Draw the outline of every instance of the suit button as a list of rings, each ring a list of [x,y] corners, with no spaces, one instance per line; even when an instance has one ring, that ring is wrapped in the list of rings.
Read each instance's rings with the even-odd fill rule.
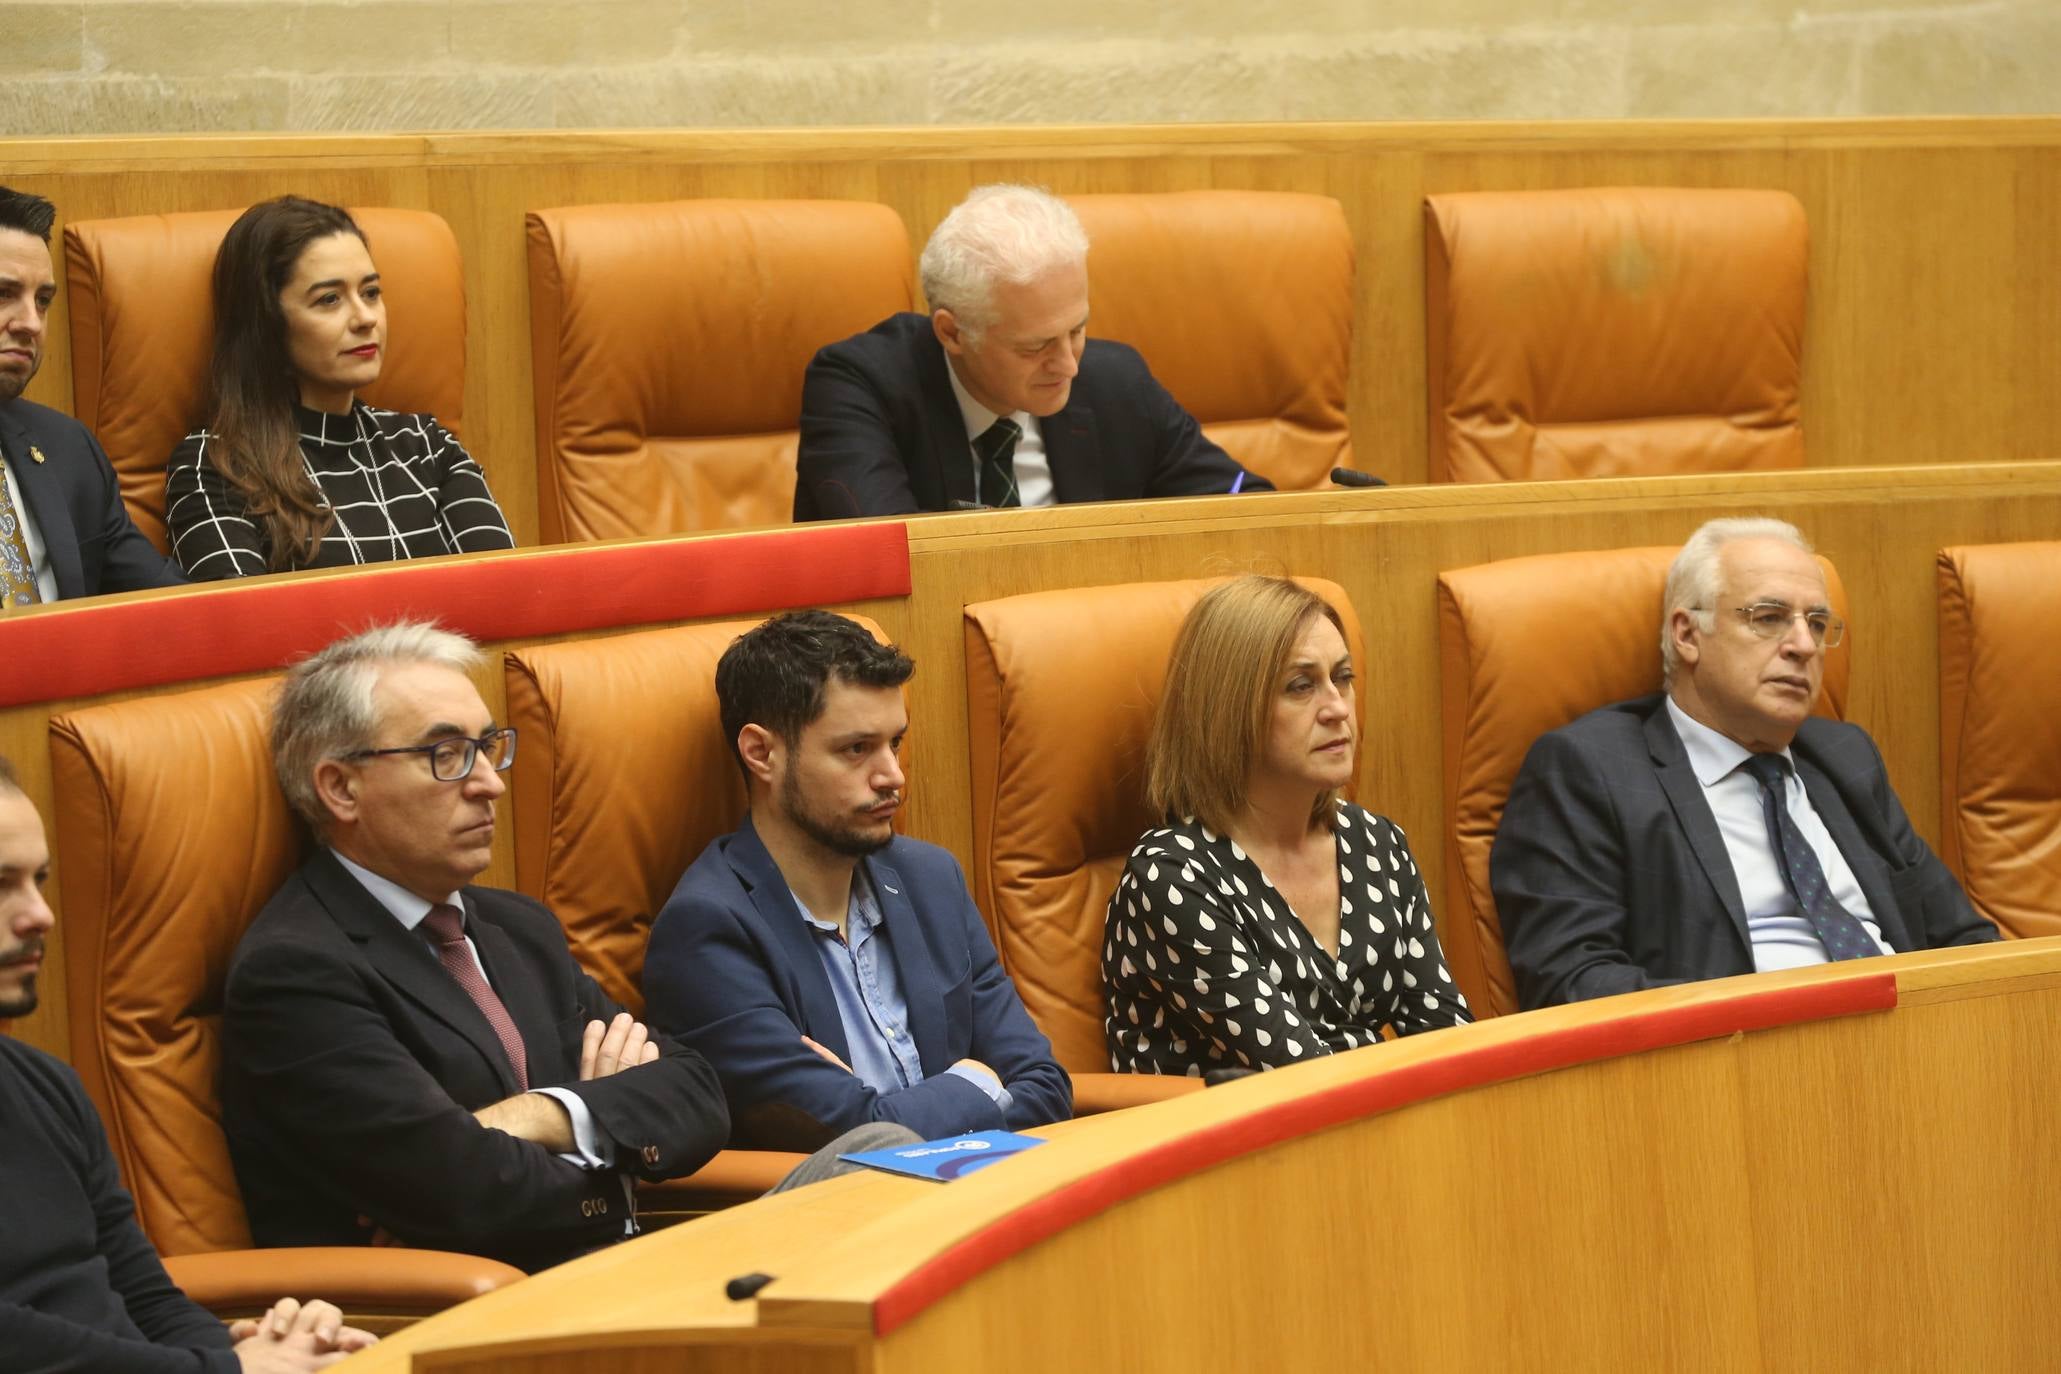
[[[594,1203],[592,1199],[583,1199],[580,1205],[580,1209],[583,1216],[591,1218],[594,1214]]]
[[[642,1152],[643,1159],[648,1164],[655,1165],[659,1159],[660,1153],[657,1145],[647,1145]]]

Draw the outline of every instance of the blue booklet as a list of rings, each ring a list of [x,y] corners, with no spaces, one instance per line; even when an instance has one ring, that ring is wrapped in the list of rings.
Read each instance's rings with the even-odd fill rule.
[[[950,1181],[1047,1142],[1042,1139],[993,1129],[887,1149],[842,1154],[839,1158],[874,1169],[937,1181]]]

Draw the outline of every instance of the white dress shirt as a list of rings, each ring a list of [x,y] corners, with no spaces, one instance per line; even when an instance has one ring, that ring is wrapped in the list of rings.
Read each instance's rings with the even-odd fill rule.
[[[1751,755],[1743,746],[1687,715],[1670,697],[1666,707],[1723,838],[1739,888],[1757,972],[1826,963],[1824,945],[1791,893],[1768,833],[1759,782],[1741,766]],[[1785,749],[1785,802],[1790,816],[1819,859],[1832,898],[1860,921],[1882,952],[1890,952],[1852,870],[1809,800],[1790,751]]]
[[[4,477],[12,507],[17,514],[25,545],[42,601],[47,604],[58,600],[58,590],[54,572],[47,556],[46,547],[31,513],[24,502],[19,484],[15,480],[11,461],[0,455],[0,477]]]
[[[1017,411],[1010,417],[1022,431],[1012,455],[1020,505],[1024,507],[1053,505],[1056,499],[1039,420],[1025,411]],[[947,358],[947,371],[970,440],[986,432],[1001,417],[974,400]]]
[[[558,1086],[530,1089],[561,1103],[570,1118],[575,1139],[576,1151],[559,1156],[589,1169],[609,1168],[613,1144],[594,1120],[586,1103],[576,1094]],[[331,855],[407,930],[413,934],[436,905],[359,865],[332,848]],[[465,945],[484,981],[492,985],[470,934],[465,935]],[[461,894],[454,892],[443,901],[463,912]]]

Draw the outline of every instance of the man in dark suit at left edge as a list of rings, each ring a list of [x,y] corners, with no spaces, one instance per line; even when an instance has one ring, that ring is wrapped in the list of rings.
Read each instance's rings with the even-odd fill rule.
[[[85,426],[58,412],[20,398],[38,368],[56,286],[49,242],[55,211],[49,200],[0,187],[0,459],[0,611],[57,600],[182,584],[186,580],[150,543],[128,516],[110,461]]]
[[[261,1318],[224,1325],[176,1287],[140,1226],[100,1121],[74,1070],[49,1055],[0,1033],[0,1368],[11,1374],[296,1374],[328,1368],[376,1339],[346,1325],[334,1304],[283,1298]],[[50,875],[49,850],[41,819],[6,758],[0,756],[0,1023],[37,1010],[37,978],[54,917],[42,893]]]
[[[229,968],[223,1022],[223,1119],[254,1236],[261,1245],[402,1244],[480,1254],[534,1271],[634,1234],[634,1181],[688,1175],[721,1149],[730,1125],[717,1075],[697,1052],[649,1034],[575,963],[555,915],[529,897],[469,884],[487,865],[515,733],[496,727],[470,676],[481,659],[470,641],[425,624],[395,624],[339,641],[292,669],[275,708],[272,748],[281,787],[320,844],[247,930]]]

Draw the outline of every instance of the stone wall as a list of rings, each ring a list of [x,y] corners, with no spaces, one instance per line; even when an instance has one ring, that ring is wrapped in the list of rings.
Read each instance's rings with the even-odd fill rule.
[[[0,0],[0,135],[522,128],[1512,118],[1519,119],[2053,113],[2061,104],[2061,5],[2048,0],[1328,0],[1266,5],[1210,0],[790,0],[156,0]]]

